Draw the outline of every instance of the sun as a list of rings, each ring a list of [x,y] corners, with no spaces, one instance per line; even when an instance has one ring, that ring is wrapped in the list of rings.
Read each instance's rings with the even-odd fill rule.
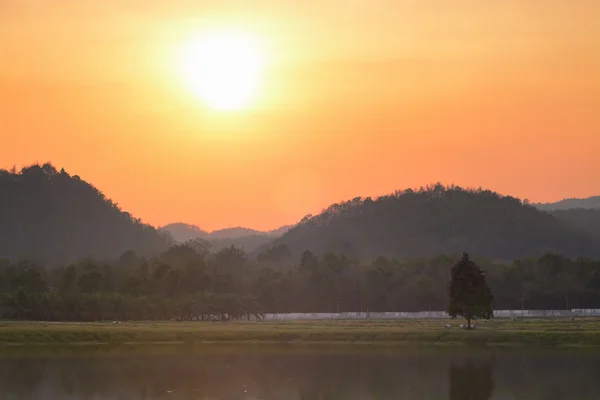
[[[234,110],[248,107],[257,95],[261,81],[261,75],[265,57],[256,39],[245,33],[230,31],[218,31],[199,35],[191,39],[183,48],[181,61],[182,76],[188,89],[210,107],[217,110]]]

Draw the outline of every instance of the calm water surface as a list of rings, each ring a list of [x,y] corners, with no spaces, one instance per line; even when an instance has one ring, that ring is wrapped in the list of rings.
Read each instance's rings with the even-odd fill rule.
[[[545,351],[508,350],[498,351],[379,349],[362,349],[339,347],[274,347],[250,346],[232,347],[218,346],[214,348],[184,348],[98,349],[73,352],[8,351],[0,349],[0,399],[209,399],[213,400],[238,399],[290,400],[385,399],[421,400],[434,399],[468,400],[511,399],[577,400],[600,399],[600,353],[585,351]]]

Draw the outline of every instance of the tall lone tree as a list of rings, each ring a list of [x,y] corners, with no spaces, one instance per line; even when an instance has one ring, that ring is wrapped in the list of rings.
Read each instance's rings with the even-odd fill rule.
[[[486,281],[484,272],[471,260],[468,253],[463,253],[462,259],[451,268],[451,278],[449,288],[449,304],[447,312],[453,318],[460,316],[464,317],[467,321],[467,328],[471,328],[471,320],[474,318],[488,319],[494,316],[491,304],[494,298]]]

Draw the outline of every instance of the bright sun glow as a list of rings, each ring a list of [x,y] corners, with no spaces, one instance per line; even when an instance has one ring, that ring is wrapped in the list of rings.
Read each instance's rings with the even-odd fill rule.
[[[256,40],[245,34],[234,32],[215,32],[194,37],[184,48],[181,63],[183,76],[189,89],[211,107],[220,110],[233,110],[247,107],[257,94],[261,79],[261,72],[264,62],[264,56],[261,51]]]

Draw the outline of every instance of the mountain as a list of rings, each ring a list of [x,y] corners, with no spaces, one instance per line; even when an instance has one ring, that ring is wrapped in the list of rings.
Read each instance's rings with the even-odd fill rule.
[[[549,213],[558,219],[580,228],[590,233],[600,239],[600,209],[595,209],[573,208],[573,209],[549,211]]]
[[[226,228],[212,231],[209,235],[209,239],[229,239],[257,235],[267,235],[267,233],[252,229],[248,228],[238,227],[229,227],[231,228]]]
[[[502,260],[536,256],[546,252],[554,252],[575,256],[598,256],[600,252],[600,239],[573,223],[569,222],[508,196],[503,196],[488,190],[465,190],[458,187],[446,187],[439,184],[418,191],[404,190],[375,200],[358,198],[338,204],[334,204],[317,216],[308,215],[296,226],[274,241],[272,245],[285,244],[296,257],[306,248],[321,255],[329,250],[363,258],[372,258],[380,255],[404,258],[429,256],[446,253],[459,253],[466,251],[479,256]]]
[[[129,250],[146,255],[157,254],[170,246],[170,239],[122,210],[97,189],[77,176],[71,176],[63,170],[59,172],[50,164],[29,166],[19,172],[0,170],[0,259],[5,258],[9,259],[26,258],[52,263],[65,262],[86,257],[104,259],[117,257]]]
[[[532,204],[536,207],[540,209],[545,211],[564,210],[577,208],[588,209],[600,209],[600,196],[595,196],[581,199],[575,198],[564,199],[560,201],[553,203],[538,203]]]
[[[184,242],[184,241],[195,238],[200,238],[209,240],[216,239],[231,239],[257,235],[262,236],[277,237],[281,236],[290,229],[293,225],[288,225],[269,231],[262,231],[241,227],[224,228],[210,232],[203,230],[197,226],[183,223],[173,223],[163,227],[160,229],[169,232],[176,241]]]
[[[286,225],[279,228],[266,232],[267,235],[271,237],[279,237],[286,233],[288,231],[296,225]]]
[[[184,242],[190,239],[197,238],[208,239],[209,232],[205,231],[194,225],[182,223],[173,223],[160,228],[161,231],[168,232],[175,242]]]
[[[291,228],[290,224],[270,231],[260,231],[248,228],[236,227],[226,228],[209,232],[203,230],[196,226],[183,223],[174,223],[164,226],[161,230],[169,233],[176,242],[184,242],[190,239],[199,238],[210,241],[211,247],[211,251],[215,252],[231,246],[244,249],[245,252],[251,253],[263,246],[267,245],[274,239],[281,236]]]

